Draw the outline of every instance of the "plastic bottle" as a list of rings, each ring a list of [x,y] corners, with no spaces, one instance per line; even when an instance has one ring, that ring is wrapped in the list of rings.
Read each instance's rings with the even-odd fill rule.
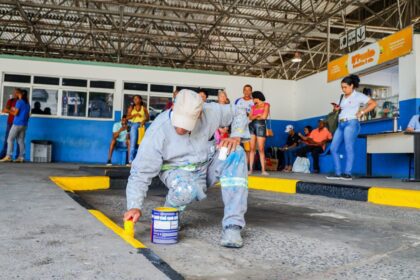
[[[393,132],[397,132],[398,130],[398,123],[397,118],[398,117],[394,116],[393,121]]]

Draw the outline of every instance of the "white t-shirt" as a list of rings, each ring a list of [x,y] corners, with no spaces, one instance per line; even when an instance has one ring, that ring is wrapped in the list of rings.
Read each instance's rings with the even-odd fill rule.
[[[357,119],[356,115],[359,110],[361,106],[364,106],[369,102],[370,98],[362,93],[355,91],[353,91],[351,95],[347,98],[344,96],[342,100],[340,105],[341,109],[341,111],[339,115],[339,119]]]
[[[246,108],[247,113],[250,113],[251,109],[252,106],[254,105],[253,100],[252,98],[248,100],[246,100],[243,98],[239,98],[235,101],[235,105],[236,105],[242,108]]]

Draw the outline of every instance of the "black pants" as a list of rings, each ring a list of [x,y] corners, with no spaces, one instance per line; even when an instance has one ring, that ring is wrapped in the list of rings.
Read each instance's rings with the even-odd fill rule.
[[[296,152],[297,156],[302,157],[306,157],[306,154],[309,152],[313,153],[312,154],[313,159],[314,171],[319,172],[320,169],[319,164],[319,155],[323,153],[324,151],[322,147],[318,146],[306,146],[304,147],[303,147],[297,151]]]

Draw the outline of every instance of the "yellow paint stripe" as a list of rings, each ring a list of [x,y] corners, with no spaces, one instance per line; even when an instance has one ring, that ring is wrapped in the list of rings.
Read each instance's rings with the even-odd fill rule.
[[[278,178],[274,178],[260,177],[252,176],[248,178],[248,188],[251,189],[269,191],[274,192],[278,192],[291,194],[295,194],[296,192],[296,185],[298,181],[299,180],[286,179]]]
[[[116,234],[133,247],[137,249],[140,248],[146,248],[146,246],[142,243],[136,239],[126,234],[126,233],[123,228],[120,227],[111,220],[101,212],[97,210],[87,210],[107,227],[113,231]]]
[[[416,208],[420,208],[420,191],[412,190],[398,189],[375,187],[371,187],[368,192],[368,201],[372,203],[393,206],[411,207]]]
[[[85,191],[96,190],[109,189],[110,185],[110,181],[109,177],[105,176],[86,176],[82,177],[50,177],[51,180],[61,188],[66,191]]]

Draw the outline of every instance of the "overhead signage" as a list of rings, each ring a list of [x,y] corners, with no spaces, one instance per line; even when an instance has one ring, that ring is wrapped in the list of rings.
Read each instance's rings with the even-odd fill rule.
[[[366,26],[363,25],[353,30],[346,32],[343,36],[339,38],[340,44],[340,50],[351,46],[357,43],[364,41],[366,38]]]
[[[348,32],[347,37],[348,45],[349,47],[355,44],[356,42],[356,30],[353,30]]]
[[[328,82],[341,78],[350,74],[358,72],[408,54],[412,51],[413,39],[413,27],[410,26],[395,33],[375,43],[369,45],[335,60],[331,61],[328,65]],[[356,30],[355,34],[358,35]]]
[[[365,40],[366,38],[366,26],[363,25],[363,26],[358,27],[356,30],[356,40],[357,42],[361,42]]]
[[[348,46],[347,41],[347,34],[339,38],[340,44],[340,50],[346,48]]]

